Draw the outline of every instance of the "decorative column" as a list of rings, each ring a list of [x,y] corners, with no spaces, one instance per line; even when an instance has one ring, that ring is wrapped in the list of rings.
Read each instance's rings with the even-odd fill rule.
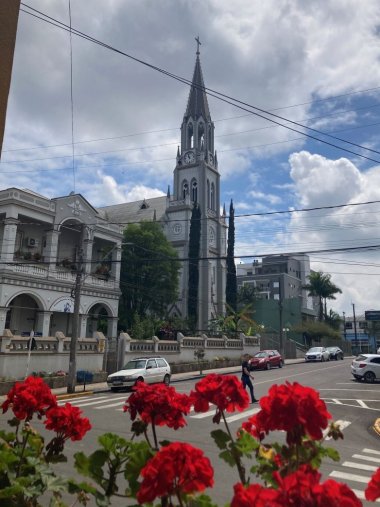
[[[5,326],[6,320],[7,312],[10,311],[10,308],[4,307],[0,307],[0,334],[3,335],[4,333]]]
[[[120,280],[121,260],[122,253],[121,244],[118,244],[115,248],[113,252],[112,259],[112,264],[111,273],[118,285]]]
[[[110,338],[116,338],[117,336],[117,331],[118,317],[108,317],[107,333],[107,337]]]
[[[96,267],[92,265],[92,259],[93,243],[93,239],[85,239],[83,243],[84,265],[84,271],[86,274],[90,273],[95,270],[93,269]]]
[[[79,335],[79,338],[86,338],[87,330],[87,323],[89,316],[87,315],[80,315]]]
[[[38,311],[37,314],[37,318],[36,327],[35,331],[40,332],[41,332],[43,337],[47,337],[49,336],[50,326],[51,314],[52,316],[53,312],[45,311]]]
[[[58,341],[58,347],[57,352],[60,353],[64,353],[64,344],[65,336],[62,331],[57,331],[55,334],[55,336]]]
[[[17,228],[18,220],[14,218],[6,218],[4,221],[4,229],[1,247],[1,262],[13,262],[14,258],[15,247]]]
[[[46,246],[43,251],[44,260],[49,263],[54,270],[57,262],[58,254],[58,244],[60,232],[56,229],[52,229],[47,232],[46,237]]]

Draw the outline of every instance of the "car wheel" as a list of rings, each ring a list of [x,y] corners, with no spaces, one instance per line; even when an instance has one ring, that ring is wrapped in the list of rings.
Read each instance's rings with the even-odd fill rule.
[[[279,363],[279,368],[282,368],[283,367],[283,363],[281,360]]]
[[[266,370],[270,370],[271,368],[271,366],[269,362],[267,362],[266,365]]]
[[[342,353],[341,358],[342,361],[344,359],[344,355]]]
[[[325,360],[324,356],[321,356],[321,362],[325,362]]]
[[[144,382],[144,378],[142,377],[140,377],[136,380],[135,385],[135,386],[138,385],[139,382]]]
[[[170,382],[170,375],[168,374],[167,373],[164,377],[163,381],[166,386],[169,386]]]
[[[114,392],[118,392],[119,389],[114,387],[111,387],[111,391]]]
[[[365,382],[372,383],[375,381],[376,377],[376,375],[372,372],[370,371],[365,373],[364,378]]]

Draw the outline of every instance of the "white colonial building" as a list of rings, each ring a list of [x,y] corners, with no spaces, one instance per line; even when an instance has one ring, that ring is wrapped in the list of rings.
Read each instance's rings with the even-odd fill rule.
[[[50,199],[29,190],[9,188],[0,192],[0,331],[8,329],[15,335],[28,335],[32,329],[38,336],[55,336],[58,331],[71,337],[74,301],[72,296],[78,269],[83,268],[80,303],[80,337],[91,337],[101,322],[107,337],[117,337],[117,324],[122,233],[120,227],[110,223],[79,194]]]
[[[156,220],[161,223],[166,236],[176,250],[182,262],[178,300],[170,312],[182,318],[187,318],[188,292],[188,264],[190,221],[194,204],[198,204],[202,213],[199,273],[198,310],[198,330],[207,330],[209,321],[225,311],[225,296],[226,274],[225,258],[226,254],[226,227],[225,212],[221,213],[220,188],[220,177],[216,152],[214,145],[214,126],[209,109],[198,51],[188,102],[181,126],[181,143],[178,147],[174,175],[173,193],[169,190],[166,196],[109,206],[98,210],[104,213],[104,217],[114,223],[126,224],[144,220]]]

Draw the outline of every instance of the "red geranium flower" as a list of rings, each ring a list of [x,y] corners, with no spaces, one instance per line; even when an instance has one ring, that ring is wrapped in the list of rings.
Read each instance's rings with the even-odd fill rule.
[[[234,496],[231,503],[231,507],[282,507],[283,504],[279,503],[279,495],[276,490],[269,488],[265,488],[258,484],[254,484],[244,487],[240,482],[234,486]]]
[[[249,405],[248,396],[241,383],[236,376],[215,374],[209,374],[201,380],[195,386],[195,390],[190,393],[195,412],[206,412],[210,409],[210,404],[214,404],[217,408],[217,415],[213,420],[219,423],[221,411],[234,412],[235,410],[242,411]]]
[[[370,501],[374,501],[378,498],[380,497],[380,467],[379,467],[372,477],[365,491],[365,495],[366,499]]]
[[[152,386],[139,381],[133,393],[126,402],[123,408],[125,412],[129,411],[133,421],[138,414],[145,423],[153,423],[159,426],[165,425],[171,428],[177,429],[186,425],[186,421],[183,416],[189,413],[191,406],[190,398],[185,394],[177,393],[174,388],[163,384]]]
[[[82,411],[77,407],[73,406],[69,403],[66,403],[65,406],[58,406],[50,409],[46,414],[46,419],[44,423],[47,429],[55,431],[57,433],[57,437],[66,440],[70,439],[73,441],[82,439],[86,433],[92,428],[88,418],[84,417],[81,417]]]
[[[322,430],[326,428],[331,417],[323,400],[320,399],[317,391],[309,387],[303,386],[297,383],[292,383],[287,383],[279,386],[274,384],[270,389],[268,395],[260,399],[261,411],[248,420],[251,426],[255,426],[255,429],[250,430],[248,425],[243,426],[246,430],[252,433],[255,437],[263,431],[267,435],[269,431],[282,430],[287,432],[287,444],[300,443],[302,437],[307,435],[314,440],[320,440],[323,436]]]
[[[29,376],[25,381],[16,383],[8,393],[6,399],[1,406],[4,414],[10,407],[12,409],[15,416],[20,420],[31,420],[34,414],[37,413],[39,419],[45,414],[47,410],[57,405],[56,397],[52,393],[50,389],[44,381],[39,377]]]
[[[212,487],[214,482],[213,477],[213,470],[208,458],[204,456],[203,451],[185,443],[174,442],[163,448],[152,458],[148,462],[141,471],[143,479],[139,490],[137,494],[137,499],[140,504],[153,502],[155,498],[173,495],[188,494],[202,491],[208,487]]]

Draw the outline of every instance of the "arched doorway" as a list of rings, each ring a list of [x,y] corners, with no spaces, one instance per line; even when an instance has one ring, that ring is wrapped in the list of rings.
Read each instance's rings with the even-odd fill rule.
[[[36,329],[37,319],[37,312],[41,309],[37,301],[32,295],[26,294],[19,294],[10,301],[5,323],[5,328],[11,330],[12,334],[17,335],[29,335],[30,331]]]
[[[97,303],[88,310],[88,315],[86,332],[86,336],[92,337],[94,332],[99,331],[106,335],[108,331],[108,321],[111,316],[109,309],[105,305],[101,303]]]

